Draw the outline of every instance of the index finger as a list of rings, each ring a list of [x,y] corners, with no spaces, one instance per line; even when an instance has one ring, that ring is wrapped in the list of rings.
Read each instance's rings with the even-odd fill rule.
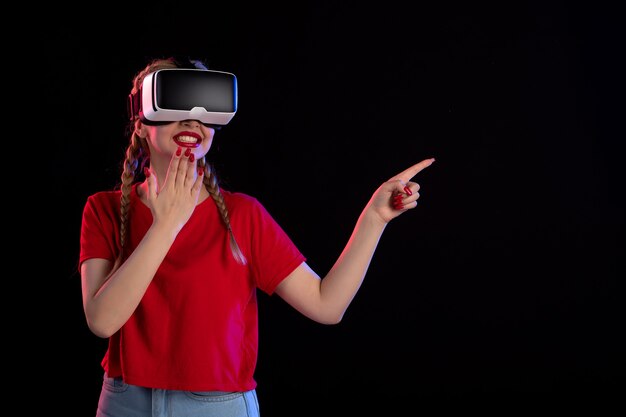
[[[389,179],[392,180],[400,180],[405,183],[407,182],[421,171],[431,165],[435,160],[435,158],[429,158],[422,161],[406,169],[400,173]]]

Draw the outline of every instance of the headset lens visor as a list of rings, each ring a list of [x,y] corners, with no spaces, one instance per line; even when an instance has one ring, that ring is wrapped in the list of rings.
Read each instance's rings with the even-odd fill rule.
[[[190,111],[196,107],[204,108],[208,112],[232,113],[236,111],[236,81],[234,75],[222,72],[198,70],[162,70],[157,73],[154,82],[156,105],[159,109]]]

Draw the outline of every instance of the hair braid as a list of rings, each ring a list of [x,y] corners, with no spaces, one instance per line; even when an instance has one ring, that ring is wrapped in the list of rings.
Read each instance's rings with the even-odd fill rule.
[[[210,164],[206,163],[205,158],[201,159],[198,164],[204,169],[205,175],[203,182],[207,190],[216,204],[222,220],[229,234],[231,251],[237,262],[243,265],[247,265],[247,261],[235,239],[230,223],[229,213],[219,186],[217,177]]]
[[[121,191],[120,210],[120,229],[119,256],[121,260],[124,256],[124,251],[128,240],[130,224],[129,221],[130,195],[135,178],[136,173],[139,166],[143,167],[146,159],[143,153],[143,147],[140,138],[133,132],[130,143],[126,151],[126,156],[124,161],[120,187]]]

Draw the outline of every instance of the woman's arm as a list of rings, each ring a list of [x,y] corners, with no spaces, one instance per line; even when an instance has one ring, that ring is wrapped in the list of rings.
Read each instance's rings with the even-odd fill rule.
[[[135,310],[174,240],[176,235],[171,228],[159,227],[155,225],[148,230],[141,242],[133,252],[119,268],[113,268],[113,263],[108,260],[95,258],[84,261],[81,266],[81,273],[83,304],[88,325],[94,334],[104,338],[109,337],[116,332],[125,323]]]
[[[282,281],[276,289],[277,294],[301,313],[315,321],[326,324],[335,324],[340,322],[345,312],[361,285],[381,236],[389,221],[408,210],[416,207],[419,196],[419,184],[410,181],[415,175],[433,163],[435,159],[427,159],[416,164],[382,184],[376,191],[360,215],[350,239],[334,265],[322,280],[305,262]],[[397,198],[402,200],[400,206],[394,204]]]

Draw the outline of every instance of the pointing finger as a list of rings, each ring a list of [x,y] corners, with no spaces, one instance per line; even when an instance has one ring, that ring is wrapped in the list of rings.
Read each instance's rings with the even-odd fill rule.
[[[390,177],[390,181],[395,180],[399,180],[405,183],[407,182],[421,171],[431,165],[435,160],[435,158],[429,158],[422,161],[406,169],[400,173],[391,178]]]

